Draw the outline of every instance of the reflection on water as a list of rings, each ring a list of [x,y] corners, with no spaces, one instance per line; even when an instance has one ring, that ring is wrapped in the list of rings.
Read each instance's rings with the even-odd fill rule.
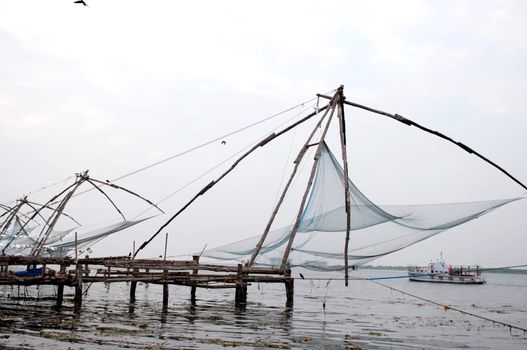
[[[56,310],[52,299],[40,299],[54,295],[53,287],[28,288],[18,292],[17,288],[0,287],[0,348],[106,349],[129,348],[151,349],[170,348],[201,349],[222,347],[251,348],[359,349],[396,348],[412,349],[429,348],[522,349],[527,347],[527,335],[491,323],[437,307],[366,281],[353,281],[349,288],[344,287],[342,281],[313,281],[296,279],[293,308],[285,306],[284,285],[253,285],[248,288],[248,304],[239,306],[234,305],[234,290],[198,290],[196,301],[190,300],[190,288],[171,286],[168,307],[162,308],[162,286],[138,284],[135,303],[128,303],[129,285],[122,283],[107,287],[102,284],[90,286],[79,313],[74,312],[72,301],[73,295],[68,294],[61,310]],[[405,280],[387,280],[386,284],[441,303],[448,304],[473,313],[527,328],[527,276],[503,275],[488,275],[489,284],[480,286],[441,285],[409,282]],[[381,276],[398,275],[401,271],[385,271],[364,270],[355,272],[356,276]],[[309,271],[302,271],[306,277],[342,277],[337,274],[319,274]],[[34,298],[14,299],[8,296],[24,295]]]

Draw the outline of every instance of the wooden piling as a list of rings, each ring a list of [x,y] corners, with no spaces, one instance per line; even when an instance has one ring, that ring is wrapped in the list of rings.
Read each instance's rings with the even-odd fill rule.
[[[165,283],[163,283],[163,309],[166,309],[168,305],[169,290],[167,281],[168,275],[168,270],[165,268],[163,271],[163,278]],[[167,251],[168,236],[168,233],[166,233],[165,239],[164,256],[163,260],[165,267]]]
[[[238,264],[237,276],[236,277],[235,299],[235,304],[239,304],[246,303],[247,299],[247,284],[244,282],[243,277],[243,266],[242,264]]]
[[[167,308],[168,304],[169,292],[169,287],[167,283],[164,283],[163,286],[163,308]]]
[[[193,256],[193,260],[196,264],[196,266],[197,267],[193,268],[193,275],[198,275],[199,263],[200,256]],[[196,283],[194,282],[192,283],[191,292],[191,302],[195,303],[196,295],[196,288],[197,290]]]
[[[286,305],[287,307],[291,307],[293,306],[294,296],[294,278],[291,277],[291,268],[289,264],[287,264],[284,276],[286,279],[284,283],[285,284],[286,294]]]
[[[134,267],[132,275],[132,280],[130,284],[130,301],[131,303],[135,302],[136,298],[135,296],[136,292],[137,282],[134,278],[138,271],[138,269]]]
[[[163,313],[167,310],[170,285],[175,285],[191,287],[191,298],[198,288],[218,289],[231,288],[236,290],[236,307],[244,308],[247,300],[247,289],[250,283],[287,283],[288,301],[292,300],[293,289],[289,266],[287,270],[287,277],[285,270],[273,267],[239,265],[235,266],[229,265],[201,264],[198,255],[191,260],[164,260],[150,259],[132,260],[127,257],[108,257],[94,258],[86,257],[75,260],[68,258],[5,256],[0,256],[0,266],[16,265],[20,266],[49,265],[60,265],[60,271],[56,273],[51,272],[35,277],[20,277],[10,273],[0,274],[0,285],[24,286],[29,285],[54,285],[57,289],[57,307],[63,306],[64,297],[64,286],[73,287],[75,291],[74,306],[77,313],[81,311],[84,283],[104,283],[108,286],[113,283],[130,283],[130,300],[134,301],[138,282],[147,283],[152,283],[163,286]],[[96,274],[86,273],[95,267]],[[72,273],[67,272],[70,266],[74,268]],[[135,305],[131,301],[130,306]]]
[[[56,307],[60,309],[62,307],[64,291],[64,283],[59,283],[57,286],[57,294]],[[63,264],[60,265],[59,276],[64,276],[67,267]]]
[[[57,293],[56,306],[57,308],[61,308],[62,306],[64,291],[64,284],[59,284],[57,287]]]
[[[76,265],[76,276],[75,289],[74,304],[75,310],[79,311],[81,306],[82,306],[82,296],[83,292],[82,288],[83,278],[82,265],[78,263]]]

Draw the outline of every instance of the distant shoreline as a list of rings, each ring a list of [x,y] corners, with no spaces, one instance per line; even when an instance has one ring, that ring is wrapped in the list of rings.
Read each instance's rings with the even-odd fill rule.
[[[511,269],[503,268],[493,269],[489,268],[488,271],[485,267],[480,267],[481,271],[485,273],[494,273],[517,274],[523,274],[527,275],[527,269]],[[384,270],[399,270],[406,271],[408,267],[404,266],[394,266],[374,265],[363,265],[365,266],[360,266],[358,269]]]

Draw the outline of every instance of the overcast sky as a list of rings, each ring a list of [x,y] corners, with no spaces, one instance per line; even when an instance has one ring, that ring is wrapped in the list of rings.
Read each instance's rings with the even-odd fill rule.
[[[527,4],[523,1],[295,1],[291,2],[203,1],[198,2],[87,0],[88,8],[68,0],[42,1],[5,0],[0,3],[0,147],[3,156],[0,180],[2,204],[88,169],[94,178],[113,179],[270,116],[344,84],[347,99],[407,117],[466,143],[506,169],[527,184],[525,92],[527,88]],[[470,201],[516,197],[526,193],[522,188],[486,164],[447,143],[382,117],[347,109],[352,180],[378,204],[408,204]],[[270,190],[259,182],[278,174],[278,182],[271,187],[274,197],[280,183],[293,135],[282,141],[286,149],[277,148],[243,169],[250,180],[235,179],[211,195],[210,206],[203,197],[190,214],[170,229],[170,254],[179,255],[260,233],[273,205],[257,203],[251,214],[240,196],[251,192],[251,202],[260,202]],[[375,262],[385,264],[422,264],[443,251],[449,262],[498,266],[527,263],[526,202],[521,200],[465,225]],[[215,144],[121,181],[156,202],[310,106],[305,106],[233,137],[225,145]],[[164,216],[140,225],[129,233],[119,233],[93,248],[97,254],[127,254],[134,239],[141,243],[169,217]],[[84,203],[72,208],[87,226],[119,220],[98,212],[112,212],[112,207],[98,205],[105,200],[90,193]],[[213,179],[212,173],[161,205],[169,213],[173,213],[198,190]],[[123,200],[122,204],[132,218],[145,208],[135,202]],[[145,256],[158,255],[163,245],[163,238],[157,240]],[[40,199],[56,190],[40,192]],[[277,171],[270,165],[277,158]]]

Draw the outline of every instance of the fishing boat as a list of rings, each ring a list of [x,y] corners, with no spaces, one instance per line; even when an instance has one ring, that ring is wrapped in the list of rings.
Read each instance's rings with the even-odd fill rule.
[[[447,265],[441,254],[440,258],[435,262],[431,262],[426,266],[408,266],[408,277],[410,281],[421,282],[445,283],[460,284],[482,284],[486,283],[484,276],[482,276],[479,266],[477,266]]]

